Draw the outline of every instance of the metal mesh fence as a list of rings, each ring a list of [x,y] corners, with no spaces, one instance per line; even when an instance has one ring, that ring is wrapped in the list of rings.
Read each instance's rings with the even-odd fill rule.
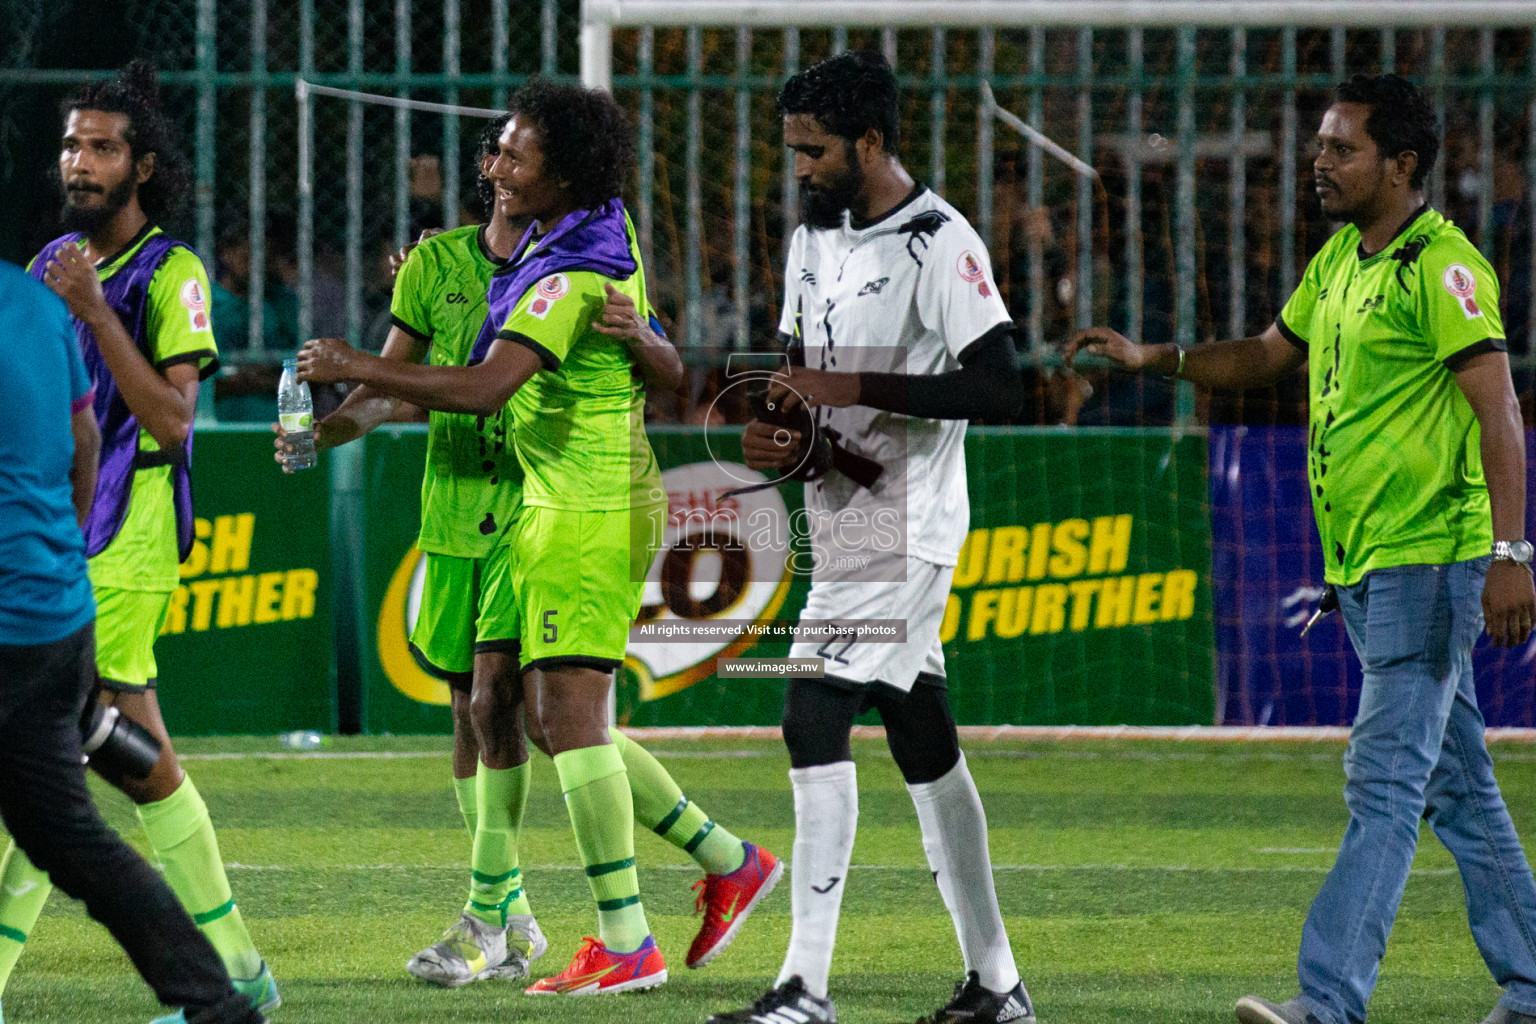
[[[1430,182],[1431,201],[1468,230],[1501,274],[1504,318],[1522,392],[1531,388],[1532,278],[1536,45],[1529,30],[1448,27],[1431,29],[1149,29],[1111,26],[1089,29],[618,29],[613,36],[614,92],[636,120],[641,165],[630,194],[656,300],[690,364],[706,371],[732,349],[773,345],[785,240],[796,222],[796,186],[787,171],[773,99],[786,74],[849,46],[885,51],[902,79],[902,151],[908,169],[967,213],[989,243],[999,285],[1028,342],[1032,391],[1025,422],[1164,423],[1180,415],[1176,393],[1156,381],[1096,379],[1091,399],[1053,367],[1055,348],[1075,326],[1105,322],[1144,340],[1197,340],[1258,331],[1272,318],[1330,228],[1311,197],[1308,144],[1334,83],[1349,73],[1399,70],[1429,87],[1446,124],[1447,146]],[[57,206],[49,180],[60,97],[75,84],[140,54],[160,64],[164,97],[195,160],[199,187],[178,230],[217,268],[220,340],[232,363],[272,361],[307,335],[336,334],[376,348],[388,327],[384,255],[423,228],[477,219],[474,144],[484,122],[321,97],[295,103],[295,79],[391,95],[494,108],[533,73],[575,79],[579,12],[573,0],[299,0],[145,0],[81,25],[82,6],[6,0],[14,32],[0,43],[0,192],[15,215],[0,232],[4,255],[23,260],[52,232]],[[991,82],[1000,103],[1097,167],[1102,183],[1079,177],[980,111],[980,82]],[[1215,397],[1213,419],[1298,419],[1303,400],[1299,383],[1261,400]],[[313,140],[313,206],[300,202],[297,153],[306,115]],[[709,374],[695,373],[690,404],[708,404]]]

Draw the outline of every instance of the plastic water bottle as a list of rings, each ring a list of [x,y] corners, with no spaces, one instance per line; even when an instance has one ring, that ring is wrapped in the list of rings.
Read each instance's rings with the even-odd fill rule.
[[[292,750],[315,750],[322,746],[325,738],[320,732],[311,730],[297,730],[280,734],[278,738],[280,743],[284,748]]]
[[[286,436],[286,441],[293,449],[284,462],[290,472],[312,468],[317,464],[313,425],[313,404],[308,384],[297,378],[296,359],[285,359],[277,396],[279,419]]]

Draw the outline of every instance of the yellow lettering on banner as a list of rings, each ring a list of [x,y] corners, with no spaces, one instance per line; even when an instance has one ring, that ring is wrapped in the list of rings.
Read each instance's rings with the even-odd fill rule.
[[[1054,552],[1049,565],[1051,576],[1058,578],[1068,578],[1081,575],[1087,563],[1088,553],[1084,541],[1088,538],[1090,530],[1088,522],[1082,519],[1070,519],[1057,524],[1053,531],[1052,544]]]
[[[1039,580],[1045,576],[1049,559],[1052,530],[1052,523],[1038,523],[1032,528],[1029,545],[1029,557],[1027,575],[1030,580]]]
[[[941,626],[940,635],[941,643],[950,643],[957,635],[961,611],[961,600],[958,595],[952,593],[947,596],[945,612]]]
[[[212,617],[214,597],[221,585],[220,580],[200,580],[190,584],[193,603],[191,628],[195,631],[204,631],[209,628]]]
[[[284,620],[313,617],[315,609],[315,595],[318,584],[318,573],[311,569],[297,569],[287,571],[283,586],[282,616]]]
[[[1028,531],[1019,525],[993,529],[985,583],[1017,582],[1023,579],[1025,572],[1025,552],[1028,542]]]
[[[1115,577],[1102,580],[1094,626],[1099,629],[1125,626],[1131,623],[1134,596],[1136,592],[1136,577]]]
[[[185,561],[180,564],[179,571],[180,578],[187,579],[201,574],[207,570],[209,558],[209,549],[205,541],[212,535],[212,526],[209,520],[197,517],[194,521],[194,544]]]
[[[221,582],[217,622],[218,628],[228,628],[235,625],[249,625],[252,620],[256,578],[247,574],[246,576],[226,577]]]
[[[970,588],[981,582],[986,564],[990,529],[981,528],[970,531],[962,547],[952,581],[952,588]]]
[[[211,548],[211,571],[216,573],[245,571],[249,566],[255,516],[252,512],[235,515],[221,515],[214,520]]]
[[[1002,592],[999,602],[995,630],[995,634],[1001,638],[1014,638],[1022,635],[1028,630],[1034,587],[1024,586],[1009,589]]]
[[[1088,572],[1094,575],[1122,572],[1127,565],[1131,540],[1133,516],[1125,515],[1096,517],[1093,522],[1092,536],[1089,546]]]
[[[1137,579],[1133,619],[1134,624],[1139,625],[1149,624],[1158,621],[1159,615],[1156,605],[1159,597],[1159,590],[1164,574],[1160,573],[1147,573],[1140,575]]]
[[[1195,592],[1198,582],[1198,575],[1194,570],[1176,569],[1167,573],[1164,581],[1161,608],[1161,618],[1164,622],[1191,618],[1194,614]]]
[[[254,621],[258,624],[265,624],[280,621],[281,616],[276,606],[281,599],[279,588],[285,574],[281,572],[267,572],[259,575],[257,587],[257,593],[254,612]]]
[[[161,629],[161,635],[172,633],[178,634],[186,631],[187,605],[190,593],[186,585],[181,585],[172,593],[168,606],[166,617]]]
[[[987,633],[988,624],[994,619],[998,607],[996,607],[1000,592],[996,590],[978,590],[973,596],[967,628],[967,640],[974,641],[984,639]]]
[[[1031,623],[1031,633],[1036,634],[1061,632],[1065,625],[1065,606],[1068,596],[1067,586],[1060,584],[1043,584],[1035,588],[1034,607]]]
[[[1098,580],[1073,581],[1067,585],[1070,592],[1072,609],[1070,619],[1070,630],[1075,631],[1084,631],[1089,623],[1093,597],[1099,590],[1103,581]]]

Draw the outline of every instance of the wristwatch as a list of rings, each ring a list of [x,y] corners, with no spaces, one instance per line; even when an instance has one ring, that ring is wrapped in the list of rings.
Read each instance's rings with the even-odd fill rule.
[[[1533,555],[1536,549],[1530,541],[1524,539],[1512,541],[1495,541],[1492,548],[1492,561],[1508,561],[1516,563],[1530,569],[1532,564]]]

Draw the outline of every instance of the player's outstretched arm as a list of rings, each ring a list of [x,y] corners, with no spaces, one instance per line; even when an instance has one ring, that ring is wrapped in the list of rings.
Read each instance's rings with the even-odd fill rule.
[[[770,389],[770,397],[790,410],[802,400],[812,406],[844,407],[858,405],[929,419],[1009,420],[1022,408],[1022,382],[1011,324],[1002,324],[966,346],[959,356],[961,369],[938,374],[821,371],[793,364]]]
[[[669,340],[652,329],[648,318],[641,315],[633,300],[615,288],[611,283],[605,282],[607,297],[602,314],[592,325],[598,331],[626,342],[647,387],[668,391],[677,391],[683,383],[683,364],[676,349]]]
[[[144,358],[115,311],[106,302],[97,270],[74,243],[67,243],[45,269],[45,282],[67,305],[74,316],[90,328],[115,383],[133,415],[163,450],[184,444],[193,424],[199,372],[195,365],[179,364],[168,367],[163,375]]]
[[[470,366],[431,366],[384,358],[357,351],[341,339],[323,338],[307,341],[296,357],[299,379],[319,383],[353,381],[370,387],[378,394],[390,396],[430,410],[491,416],[505,405],[518,388],[542,368],[538,354],[516,341],[494,340],[483,362]]]
[[[337,409],[314,425],[314,442],[317,450],[333,448],[357,439],[369,433],[384,423],[401,418],[405,403],[363,385],[352,389]],[[425,357],[428,347],[426,343],[395,327],[389,333],[379,358],[419,364]],[[287,458],[291,453],[281,423],[273,423],[275,460],[287,470]]]
[[[1512,385],[1507,354],[1491,350],[1469,358],[1455,373],[1456,382],[1474,411],[1481,432],[1480,451],[1490,499],[1494,540],[1524,540],[1526,505],[1526,471],[1523,424],[1519,404]],[[1482,599],[1486,628],[1495,646],[1521,646],[1529,639],[1536,610],[1536,588],[1530,570],[1512,561],[1495,561],[1489,567]]]
[[[1107,359],[1123,370],[1134,372],[1149,371],[1182,378],[1206,387],[1239,390],[1270,385],[1300,367],[1306,360],[1306,353],[1288,340],[1273,323],[1260,336],[1235,340],[1205,343],[1186,349],[1183,367],[1179,369],[1179,348],[1174,344],[1138,345],[1112,329],[1099,327],[1079,331],[1068,343],[1063,354],[1063,362],[1070,367],[1080,351]]]

